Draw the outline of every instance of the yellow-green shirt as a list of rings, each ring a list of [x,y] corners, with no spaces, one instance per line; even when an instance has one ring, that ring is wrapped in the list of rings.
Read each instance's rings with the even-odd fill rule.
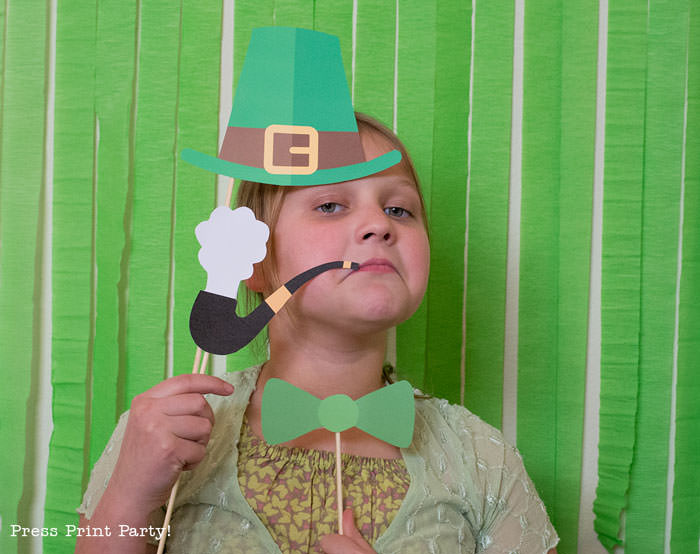
[[[239,446],[238,480],[243,496],[270,533],[282,552],[322,552],[319,545],[320,538],[327,534],[338,532],[336,491],[335,454],[331,452],[269,445],[254,435],[244,418]],[[403,459],[384,459],[342,454],[343,507],[353,509],[355,524],[367,541],[373,543],[385,532],[398,511],[409,487],[410,478]]]

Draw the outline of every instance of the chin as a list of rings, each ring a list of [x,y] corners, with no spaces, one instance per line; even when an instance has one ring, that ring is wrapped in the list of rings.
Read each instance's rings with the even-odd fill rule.
[[[319,294],[317,290],[307,289],[296,296],[297,302],[302,301],[305,307],[299,317],[310,317],[328,327],[346,327],[347,332],[362,334],[380,332],[391,328],[408,319],[415,311],[420,303],[404,289],[398,288],[395,283],[388,284],[380,282],[369,283],[365,282],[360,286],[354,286],[337,296],[324,291]]]
[[[409,318],[411,313],[403,307],[401,303],[395,301],[381,302],[366,301],[358,310],[351,311],[347,314],[367,326],[379,329],[387,329],[399,324]]]

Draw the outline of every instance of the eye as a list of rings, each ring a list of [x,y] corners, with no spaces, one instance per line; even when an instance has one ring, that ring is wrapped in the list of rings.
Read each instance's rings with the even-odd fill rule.
[[[342,209],[342,207],[340,204],[333,202],[327,202],[315,208],[322,213],[327,214],[331,214],[336,213]]]
[[[396,206],[385,207],[384,210],[385,214],[392,217],[400,218],[411,217],[413,214],[408,210],[404,208]]]

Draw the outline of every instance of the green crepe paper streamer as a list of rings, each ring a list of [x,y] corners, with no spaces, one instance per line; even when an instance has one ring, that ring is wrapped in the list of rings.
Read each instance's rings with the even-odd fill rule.
[[[313,29],[331,34],[337,36],[340,42],[341,50],[348,86],[351,86],[352,80],[352,28],[353,8],[352,3],[344,0],[330,0],[314,1],[314,14]]]
[[[179,66],[179,91],[177,107],[177,139],[178,151],[185,147],[193,147],[213,154],[217,153],[217,141],[221,44],[221,6],[215,3],[199,4],[184,3],[182,14],[182,27]],[[172,321],[173,333],[173,374],[191,373],[196,349],[189,330],[189,316],[197,292],[206,287],[206,274],[196,258],[200,247],[194,233],[195,226],[208,218],[216,200],[216,176],[184,162],[177,155],[175,173],[175,215],[173,244],[174,270]]]
[[[561,551],[575,549],[578,539],[583,433],[589,297],[592,200],[594,173],[598,36],[598,0],[562,3],[562,57],[561,134],[559,197],[559,277],[558,320],[556,430],[555,489],[555,494],[550,510],[561,541]]]
[[[590,1],[561,5],[561,11],[552,3],[544,2],[526,7],[523,145],[523,170],[519,358],[518,381],[518,441],[529,471],[552,515],[564,549],[574,549],[578,539],[578,527],[588,316],[590,244],[595,132],[597,54],[597,2]]]
[[[0,388],[0,442],[3,446],[0,456],[0,512],[3,526],[0,535],[0,552],[17,551],[18,538],[9,535],[10,524],[30,525],[25,518],[33,495],[33,483],[24,481],[25,471],[30,480],[35,463],[31,458],[33,450],[24,433],[34,433],[32,388],[36,386],[36,377],[39,348],[35,343],[40,323],[35,305],[38,299],[35,282],[38,271],[37,254],[41,195],[44,178],[44,143],[46,100],[45,84],[46,68],[45,52],[47,8],[46,3],[24,2],[13,6],[10,14],[0,7],[0,129],[0,364],[3,382]]]
[[[594,503],[595,527],[600,542],[609,550],[619,543],[620,517],[625,506],[634,447],[637,406],[640,322],[639,317],[641,254],[641,212],[644,148],[644,103],[645,99],[647,2],[642,0],[616,0],[609,4],[608,25],[605,142],[605,166],[603,212],[601,308],[601,386],[599,431],[598,486]]]
[[[420,181],[429,221],[431,219],[431,207],[433,140],[435,105],[435,91],[431,84],[435,82],[436,7],[432,4],[401,4],[399,12],[399,26],[397,112],[397,131],[412,157]],[[431,393],[430,369],[426,367],[426,338],[428,331],[428,294],[412,318],[397,327],[397,368],[399,376],[409,380],[416,386]]]
[[[562,50],[562,6],[554,0],[542,0],[525,5],[522,147],[522,196],[519,308],[517,429],[518,442],[528,471],[545,505],[550,506],[554,500],[556,465],[558,326],[560,223],[560,175]]]
[[[395,34],[396,30],[396,5],[392,2],[374,2],[370,0],[359,0],[357,6],[356,38],[355,49],[355,76],[353,102],[356,110],[370,115],[378,119],[391,129],[393,123],[394,103]],[[350,80],[348,83],[352,91],[353,85]]]
[[[123,339],[120,335],[120,310],[124,308],[120,301],[121,259],[125,241],[124,223],[129,179],[131,127],[133,103],[133,82],[135,67],[135,40],[137,9],[136,1],[114,3],[98,5],[96,60],[96,117],[99,122],[100,136],[97,155],[96,184],[97,207],[95,248],[97,279],[96,285],[95,334],[93,356],[90,440],[90,468],[97,461],[110,437],[120,410],[116,393],[120,366],[125,356]]]
[[[171,224],[175,161],[178,148],[176,137],[176,122],[178,95],[178,64],[181,30],[181,9],[170,2],[160,1],[142,4],[140,14],[140,48],[138,54],[138,65],[133,177],[130,193],[133,200],[128,253],[128,289],[126,330],[127,364],[124,379],[124,408],[128,407],[133,397],[161,381],[166,375],[166,359],[169,297]]]
[[[499,0],[479,4],[475,13],[474,62],[474,81],[472,93],[472,121],[467,262],[465,367],[465,405],[487,422],[497,427],[502,425],[506,272],[511,131],[514,6],[513,1]]]
[[[5,43],[6,41],[5,37],[6,33],[6,4],[1,2],[0,7],[0,76],[2,76],[2,81],[0,84],[0,108],[3,106],[3,94],[4,86],[1,84],[5,82],[5,57],[6,47]],[[0,142],[2,135],[2,128],[0,125]],[[2,109],[0,109],[0,121],[2,117]]]
[[[698,441],[700,434],[700,376],[697,367],[700,356],[700,298],[697,293],[700,288],[700,184],[700,3],[696,2],[690,6],[690,15],[687,94],[688,98],[686,131],[684,215],[682,244],[683,250],[680,290],[678,364],[677,368],[675,458],[672,526],[671,533],[671,552],[693,552],[700,539],[700,480],[696,477],[700,464],[700,447]]]
[[[639,401],[635,456],[633,461],[625,530],[625,552],[663,552],[666,510],[670,408],[678,253],[678,234],[684,112],[688,27],[688,2],[683,0],[656,1],[650,5],[648,29],[648,58],[646,104],[642,247],[640,361]]]
[[[94,2],[63,3],[57,8],[56,31],[54,154],[53,188],[52,337],[53,432],[50,441],[44,526],[62,529],[67,524],[76,524],[79,516],[76,512],[89,471],[89,446],[85,443],[89,432],[88,405],[86,397],[92,364],[91,355],[94,310],[93,301],[94,259],[93,255],[95,148],[95,61],[97,6]],[[44,541],[44,553],[72,551],[75,539],[60,535]]]
[[[671,552],[691,551],[698,544],[700,529],[700,514],[696,508],[700,505],[700,482],[697,478],[697,469],[700,465],[700,450],[697,439],[700,434],[700,375],[697,370],[697,361],[700,357],[700,302],[696,291],[700,289],[700,193],[700,111],[700,5],[696,3],[690,6],[690,17],[687,90],[688,100],[686,132],[684,220],[683,229],[683,260],[680,289],[678,371],[676,407],[676,421],[673,511],[671,538]]]
[[[270,26],[274,24],[274,8],[275,4],[274,0],[261,0],[258,2],[236,2],[234,6],[234,61],[233,74],[234,96],[235,99],[235,89],[242,69],[245,56],[251,36],[252,30],[258,27]]]
[[[433,128],[431,207],[432,218],[431,269],[427,296],[428,312],[428,333],[426,339],[426,363],[432,377],[431,390],[437,395],[454,403],[460,403],[463,304],[466,209],[470,53],[471,43],[471,5],[466,3],[438,3],[436,19],[435,72],[435,110]]]
[[[314,13],[314,6],[315,2],[294,0],[275,0],[274,5],[273,20],[273,24],[277,26],[297,27],[309,29],[313,29]]]

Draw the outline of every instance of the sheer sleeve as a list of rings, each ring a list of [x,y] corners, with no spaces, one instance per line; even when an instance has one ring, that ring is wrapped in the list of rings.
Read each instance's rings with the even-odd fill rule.
[[[449,424],[456,432],[460,439],[463,456],[472,487],[474,513],[469,517],[476,544],[476,552],[487,554],[545,554],[558,543],[559,538],[549,519],[546,509],[525,469],[522,458],[517,450],[507,443],[500,432],[460,406],[452,406],[451,414],[447,417]]]
[[[129,413],[125,412],[120,418],[114,431],[101,456],[93,468],[81,505],[77,508],[77,512],[83,515],[90,520],[108,484],[118,459]],[[154,527],[161,527],[164,519],[163,509],[156,509],[150,515],[148,523]],[[152,544],[158,544],[152,537],[147,541]]]
[[[479,551],[485,554],[509,554],[515,552],[522,554],[545,554],[558,543],[559,539],[550,521],[543,503],[539,497],[534,485],[525,470],[521,456],[516,449],[504,443],[503,448],[503,464],[494,471],[490,477],[494,479],[493,489],[498,491],[493,498],[487,497],[487,511],[483,527],[478,538]]]
[[[78,513],[85,515],[87,519],[91,518],[103,494],[106,489],[117,461],[128,418],[128,412],[125,412],[120,418],[114,431],[101,456],[93,468],[90,477],[87,488],[83,497],[82,503],[77,509]]]

